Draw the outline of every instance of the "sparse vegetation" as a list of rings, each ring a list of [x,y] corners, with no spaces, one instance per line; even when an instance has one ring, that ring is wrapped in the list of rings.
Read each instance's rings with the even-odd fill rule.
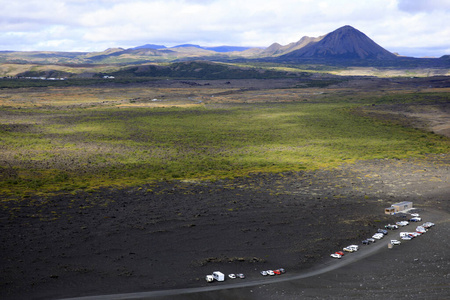
[[[241,176],[254,172],[280,172],[333,167],[360,159],[416,157],[430,153],[448,152],[450,145],[448,140],[436,135],[351,114],[352,108],[365,104],[393,102],[392,96],[361,98],[349,101],[347,97],[323,95],[312,103],[305,103],[293,89],[278,95],[277,99],[289,98],[291,102],[244,104],[242,100],[256,98],[255,93],[234,91],[193,105],[191,100],[176,102],[183,89],[156,89],[143,98],[141,89],[89,89],[73,88],[62,90],[45,90],[46,96],[42,98],[40,93],[33,92],[5,94],[0,112],[1,160],[1,193],[10,196],[23,196],[35,193],[46,193],[58,191],[90,190],[104,186],[129,186],[162,180],[185,179],[210,179]],[[448,93],[395,95],[396,102],[448,101]],[[212,88],[194,90],[198,99],[219,90]],[[166,102],[156,104],[150,100],[164,91]],[[261,99],[272,99],[279,91],[264,90],[269,95],[260,95]],[[138,100],[123,100],[123,94]]]

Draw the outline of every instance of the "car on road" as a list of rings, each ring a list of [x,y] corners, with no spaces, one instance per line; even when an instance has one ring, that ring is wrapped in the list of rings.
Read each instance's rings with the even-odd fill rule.
[[[268,275],[267,271],[264,270],[259,273],[263,276],[267,276]]]
[[[340,259],[342,256],[338,254],[334,253],[330,255],[332,258]]]
[[[399,245],[402,243],[400,241],[396,240],[392,240],[389,242],[393,245]]]

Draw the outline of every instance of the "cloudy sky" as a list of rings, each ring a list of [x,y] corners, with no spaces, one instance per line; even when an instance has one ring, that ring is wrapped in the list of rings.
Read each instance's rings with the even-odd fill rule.
[[[450,0],[246,0],[0,0],[0,50],[13,50],[102,51],[111,47],[129,48],[149,43],[170,46],[187,43],[209,46],[229,45],[267,47],[275,41],[283,45],[298,41],[302,36],[318,37],[345,25],[350,25],[363,32],[380,45],[390,51],[417,57],[450,55]]]

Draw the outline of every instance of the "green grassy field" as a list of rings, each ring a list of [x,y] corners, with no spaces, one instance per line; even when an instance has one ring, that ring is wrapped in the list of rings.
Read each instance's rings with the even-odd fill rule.
[[[392,96],[352,100],[330,96],[316,103],[271,103],[204,105],[193,107],[169,107],[151,108],[129,107],[51,108],[42,109],[4,107],[0,109],[1,174],[0,193],[8,197],[24,197],[34,194],[44,194],[59,191],[75,192],[79,190],[90,190],[107,186],[133,186],[161,180],[195,180],[242,176],[254,172],[279,172],[330,168],[361,159],[401,158],[418,157],[431,153],[447,153],[450,149],[450,143],[447,138],[418,130],[358,116],[352,113],[352,108],[371,103],[392,103]],[[448,101],[448,93],[428,95],[410,95],[396,96],[396,102],[422,102],[429,98],[433,101]]]

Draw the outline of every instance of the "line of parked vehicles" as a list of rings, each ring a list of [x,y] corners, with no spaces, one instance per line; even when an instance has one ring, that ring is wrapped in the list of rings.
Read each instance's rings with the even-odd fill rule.
[[[284,274],[286,272],[284,268],[279,268],[281,269],[271,270],[264,270],[259,273],[263,276],[269,276],[267,275],[271,276]]]
[[[385,229],[378,229],[376,233],[370,238],[363,240],[362,244],[368,245],[381,239],[388,234],[388,230],[395,230],[408,225],[412,222],[421,222],[422,220],[419,214],[411,214],[411,218],[407,221],[405,220],[396,222],[395,224],[389,224],[385,226]],[[416,227],[416,231],[412,232],[400,232],[400,239],[405,240],[410,240],[426,232],[431,227],[435,226],[435,224],[431,222],[426,222]],[[329,256],[333,258],[340,259],[347,253],[352,253],[359,250],[359,245],[350,245],[343,248],[342,251],[337,251]],[[207,282],[219,281],[225,281],[226,275],[219,271],[216,271],[211,274],[206,276],[205,278]],[[263,276],[272,276],[284,274],[287,271],[283,268],[272,270],[264,270],[259,273]],[[232,273],[228,274],[228,278],[233,279],[239,278],[244,280],[245,275],[241,273],[236,274]],[[400,245],[401,241],[394,239],[390,240],[391,245]]]
[[[220,282],[221,281],[225,281],[225,274],[219,271],[214,271],[212,274],[208,275],[206,275],[205,280],[209,283],[214,281],[215,280]],[[231,273],[227,275],[230,279],[234,279],[238,278],[243,279],[245,278],[245,275],[241,273],[233,274],[235,273]]]
[[[405,220],[396,222],[395,224],[389,224],[385,226],[385,229],[378,229],[376,233],[370,238],[368,238],[362,241],[362,245],[368,245],[382,239],[386,235],[388,234],[388,230],[395,230],[401,227],[406,226],[410,224],[410,222],[421,222],[422,220],[419,214],[413,213],[408,221]],[[425,222],[422,226],[417,226],[415,232],[400,232],[400,239],[405,240],[410,240],[426,232],[430,228],[434,226],[435,224],[431,222]],[[346,252],[351,253],[359,250],[357,245],[351,245],[344,248],[343,247],[343,251],[338,251],[329,255],[333,258],[339,259],[343,257]],[[396,239],[393,239],[389,241],[391,245],[400,245],[402,242]]]
[[[225,281],[226,275],[219,271],[214,271],[211,275],[206,275],[205,280],[209,283],[210,283],[216,280],[217,281]],[[278,269],[272,270],[264,270],[259,273],[263,276],[271,276],[280,275],[286,273],[286,271],[283,267]],[[241,273],[236,273],[238,274],[230,273],[232,274],[228,274],[228,278],[233,279],[239,278],[244,280],[245,276],[245,275]]]

